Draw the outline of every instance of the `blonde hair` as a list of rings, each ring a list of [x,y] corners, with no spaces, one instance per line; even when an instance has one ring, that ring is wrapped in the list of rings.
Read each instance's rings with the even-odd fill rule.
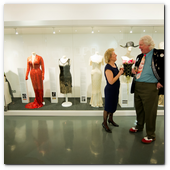
[[[155,44],[151,36],[147,35],[146,35],[142,37],[141,37],[139,41],[144,41],[142,42],[146,45],[150,45],[149,49],[152,50],[155,46]]]
[[[110,58],[112,54],[112,53],[114,50],[114,48],[110,48],[105,52],[104,56],[105,62],[106,63],[108,64],[110,60]]]

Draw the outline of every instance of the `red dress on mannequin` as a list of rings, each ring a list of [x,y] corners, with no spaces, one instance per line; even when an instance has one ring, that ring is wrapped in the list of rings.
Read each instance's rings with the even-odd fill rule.
[[[26,78],[24,79],[28,80],[28,75],[30,71],[30,75],[33,87],[35,94],[35,98],[34,102],[29,103],[24,107],[30,109],[39,108],[43,106],[42,101],[43,103],[43,88],[44,72],[44,62],[42,57],[37,55],[36,55],[34,59],[34,61],[32,61],[32,56],[28,57],[27,60],[27,65]],[[41,70],[40,68],[41,65]]]

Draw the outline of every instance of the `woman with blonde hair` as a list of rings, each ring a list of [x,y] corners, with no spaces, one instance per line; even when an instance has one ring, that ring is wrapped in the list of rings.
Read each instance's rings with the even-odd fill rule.
[[[113,113],[116,111],[117,107],[119,91],[120,83],[119,78],[123,73],[123,68],[119,70],[115,62],[117,60],[116,56],[117,57],[113,48],[109,48],[105,53],[104,56],[106,64],[104,71],[104,73],[106,80],[107,83],[104,90],[105,96],[105,105],[103,115],[103,121],[102,125],[106,132],[112,133],[112,132],[107,125],[107,119],[109,114],[108,124],[109,123],[110,123],[114,126],[118,127],[119,125],[114,122],[113,119]]]

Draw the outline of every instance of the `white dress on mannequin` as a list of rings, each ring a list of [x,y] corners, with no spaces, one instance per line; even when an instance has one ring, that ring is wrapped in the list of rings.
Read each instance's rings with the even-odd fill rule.
[[[101,107],[103,106],[103,102],[101,92],[102,73],[101,68],[101,64],[104,65],[104,61],[103,57],[98,54],[98,52],[97,52],[92,56],[90,58],[90,64],[92,67],[91,75],[92,87],[92,92],[91,96],[90,105],[93,107]]]

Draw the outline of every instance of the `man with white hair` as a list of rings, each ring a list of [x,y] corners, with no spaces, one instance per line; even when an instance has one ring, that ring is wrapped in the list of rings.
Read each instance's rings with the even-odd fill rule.
[[[156,49],[154,47],[155,45],[153,40],[151,36],[147,35],[142,37],[139,41],[139,47],[142,53],[136,57],[135,69],[132,69],[132,74],[134,74],[134,77],[131,89],[131,93],[134,93],[135,106],[137,119],[137,125],[129,130],[129,132],[134,133],[136,133],[142,131],[144,127],[144,123],[146,123],[146,132],[147,136],[142,139],[143,144],[144,143],[152,143],[156,138],[155,132],[156,122],[157,111],[158,101],[158,95],[160,94],[164,94],[164,50]]]

